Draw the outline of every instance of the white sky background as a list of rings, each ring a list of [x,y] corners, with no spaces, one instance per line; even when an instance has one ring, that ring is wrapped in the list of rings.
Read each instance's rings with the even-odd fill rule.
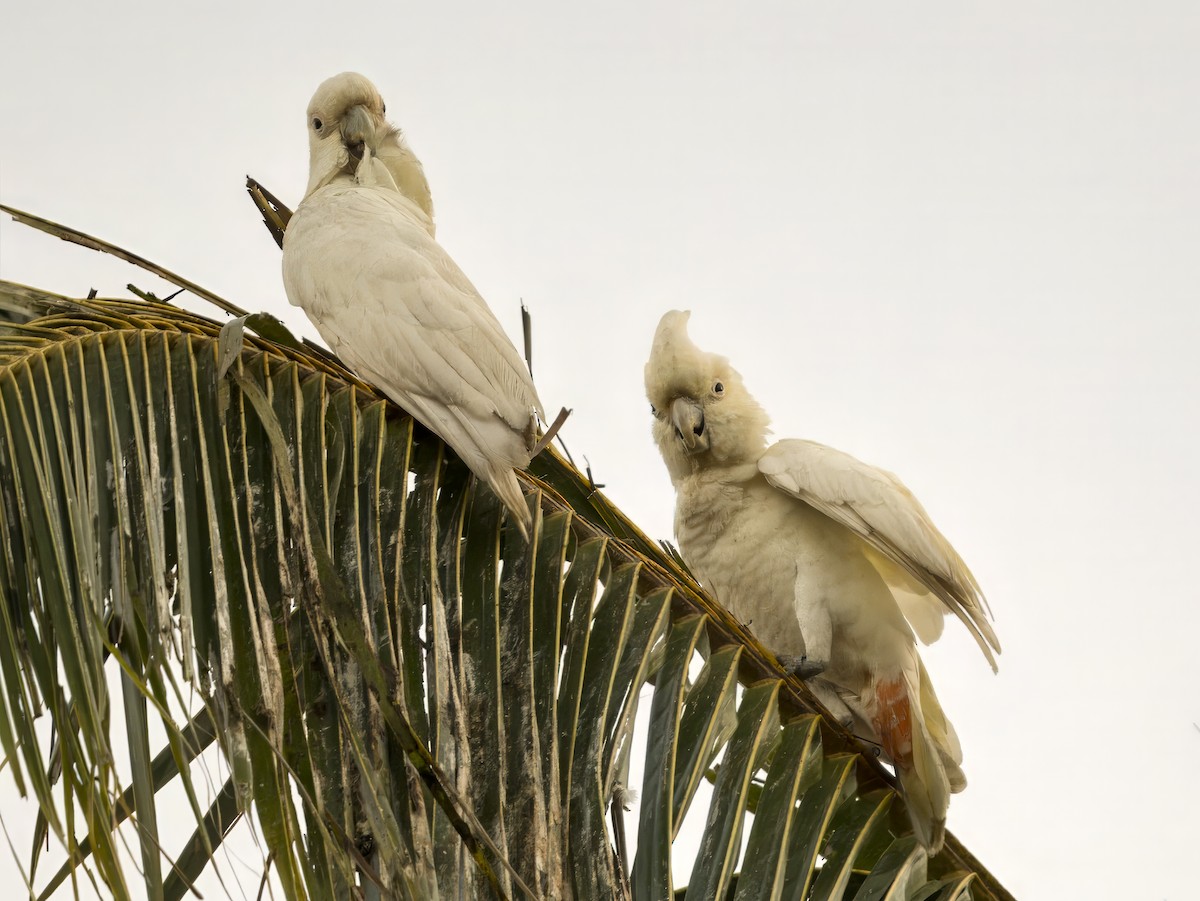
[[[352,68],[373,78],[427,169],[442,241],[516,337],[521,297],[534,313],[535,375],[547,408],[574,407],[564,435],[577,460],[585,454],[610,497],[652,536],[670,537],[673,493],[651,438],[641,372],[657,318],[670,307],[693,309],[692,335],[702,347],[727,354],[773,417],[777,436],[815,438],[899,473],[973,568],[991,601],[1005,652],[996,678],[961,628],[926,654],[939,694],[963,741],[970,787],[952,803],[949,826],[1018,898],[1193,898],[1195,841],[1200,832],[1200,704],[1195,581],[1200,313],[1200,8],[1191,0],[858,3],[654,4],[611,0],[588,11],[563,3],[455,4],[221,4],[166,8],[24,2],[6,7],[0,70],[0,199],[103,237],[159,262],[252,310],[265,309],[314,334],[283,298],[278,252],[241,187],[248,172],[294,206],[306,182],[305,104],[322,78]],[[160,285],[139,271],[5,221],[0,224],[0,277],[71,294]],[[0,885],[13,880],[10,860],[0,852]]]

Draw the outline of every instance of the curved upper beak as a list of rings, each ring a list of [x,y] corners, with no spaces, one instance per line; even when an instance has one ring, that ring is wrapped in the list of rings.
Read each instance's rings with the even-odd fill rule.
[[[378,140],[379,128],[370,111],[362,104],[350,108],[341,119],[340,129],[343,145],[357,158],[361,158],[364,146],[374,154],[378,148]]]
[[[704,412],[702,406],[691,398],[679,397],[672,402],[669,413],[669,418],[687,453],[692,454],[708,450],[710,445],[710,436],[706,428]]]

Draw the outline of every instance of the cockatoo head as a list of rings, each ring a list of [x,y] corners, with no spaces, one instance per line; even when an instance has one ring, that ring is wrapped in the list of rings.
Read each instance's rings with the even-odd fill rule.
[[[432,219],[432,200],[422,165],[412,152],[399,129],[387,122],[385,102],[371,81],[358,73],[346,72],[327,79],[318,88],[308,106],[307,119],[310,153],[310,176],[305,197],[336,180],[356,180],[397,190],[418,205]]]
[[[674,482],[703,468],[755,462],[765,447],[769,417],[745,389],[741,376],[724,357],[700,350],[689,338],[686,327],[690,312],[673,310],[665,314],[658,325],[645,371],[646,390],[654,417],[653,433]]]

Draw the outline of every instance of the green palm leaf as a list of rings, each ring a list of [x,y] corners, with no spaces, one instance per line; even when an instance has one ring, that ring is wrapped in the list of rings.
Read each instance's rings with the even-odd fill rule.
[[[0,291],[0,459],[0,745],[20,790],[32,795],[70,860],[124,898],[141,884],[152,897],[178,898],[212,857],[236,814],[253,811],[276,879],[289,898],[396,897],[667,898],[676,893],[671,852],[706,773],[717,772],[687,897],[1009,897],[954,841],[933,862],[915,845],[888,773],[825,719],[800,682],[781,679],[773,659],[704,595],[677,562],[645,537],[573,467],[551,450],[537,458],[525,482],[538,517],[528,546],[509,528],[497,499],[439,441],[331,359],[255,316],[221,324],[160,302],[70,299],[5,283]],[[618,856],[608,816],[623,786],[629,754],[645,754],[636,862]],[[191,838],[159,834],[154,795],[172,777],[182,782],[197,824]],[[208,721],[232,776],[215,798],[203,799],[188,766],[203,743]],[[142,873],[125,872],[113,829],[130,813],[136,822]],[[185,682],[203,693],[206,713],[189,727],[178,716]],[[646,749],[631,745],[643,686],[653,684]],[[52,756],[32,725],[44,710],[54,719],[59,745]],[[114,727],[108,673],[119,669],[125,721]],[[259,188],[269,227],[286,228],[288,210]],[[113,760],[118,730],[135,778],[122,787]],[[148,737],[156,720],[170,739],[156,757]],[[33,224],[69,238],[72,230],[36,219]]]

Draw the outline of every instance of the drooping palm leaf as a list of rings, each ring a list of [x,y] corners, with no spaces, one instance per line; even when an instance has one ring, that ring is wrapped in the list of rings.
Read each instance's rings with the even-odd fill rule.
[[[112,834],[122,795],[112,767],[105,660],[122,664],[135,781],[123,803],[135,806],[146,860],[181,851],[178,837],[156,835],[151,805],[164,758],[188,781],[186,752],[151,761],[142,719],[170,709],[178,672],[208,696],[233,782],[210,817],[188,784],[199,827],[176,874],[165,862],[154,882],[175,898],[227,829],[230,804],[254,810],[280,883],[289,897],[347,897],[355,884],[379,886],[392,897],[668,897],[674,889],[670,849],[707,773],[717,772],[689,897],[816,897],[964,897],[1008,897],[984,871],[969,877],[958,843],[929,863],[913,841],[886,773],[839,729],[821,720],[802,686],[779,678],[771,657],[569,465],[552,452],[538,457],[526,482],[540,515],[528,547],[506,526],[500,505],[437,440],[323,354],[240,331],[217,323],[163,304],[72,300],[5,285],[0,304],[28,323],[0,327],[0,471],[0,590],[0,740],[18,783],[37,798],[54,834],[121,896],[124,878]],[[642,685],[654,681],[636,862],[616,858],[605,814],[623,776]],[[42,705],[56,718],[67,804],[59,800],[31,722]],[[167,722],[177,749],[192,739]]]

